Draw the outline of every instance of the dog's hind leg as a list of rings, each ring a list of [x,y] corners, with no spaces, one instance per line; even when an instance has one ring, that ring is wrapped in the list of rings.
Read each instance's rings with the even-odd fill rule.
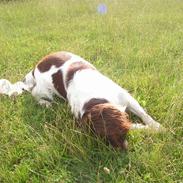
[[[135,99],[129,94],[127,96],[127,110],[131,111],[133,113],[142,119],[142,120],[144,124],[149,126],[151,128],[155,128],[153,129],[159,130],[161,127],[161,125],[157,122],[149,115],[145,112],[145,111]]]

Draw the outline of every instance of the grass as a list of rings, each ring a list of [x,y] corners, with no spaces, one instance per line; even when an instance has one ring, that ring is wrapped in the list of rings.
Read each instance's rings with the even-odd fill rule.
[[[149,113],[167,129],[166,133],[132,132],[128,135],[129,145],[128,153],[116,151],[105,145],[102,141],[84,132],[75,126],[74,119],[67,105],[57,99],[53,108],[47,109],[40,107],[31,96],[27,94],[12,100],[4,96],[0,96],[0,182],[5,183],[27,182],[37,183],[41,182],[52,183],[71,183],[75,182],[82,183],[92,182],[133,183],[183,183],[183,123],[183,43],[183,2],[179,0],[124,0],[104,1],[109,9],[106,15],[101,15],[96,12],[96,8],[100,1],[96,0],[91,1],[87,0],[78,1],[44,0],[0,1],[0,78],[5,78],[15,82],[23,78],[26,73],[33,67],[40,58],[49,53],[60,50],[68,50],[82,56],[90,61],[101,71],[125,88],[129,90],[132,94]],[[110,168],[110,174],[105,174],[104,167]]]

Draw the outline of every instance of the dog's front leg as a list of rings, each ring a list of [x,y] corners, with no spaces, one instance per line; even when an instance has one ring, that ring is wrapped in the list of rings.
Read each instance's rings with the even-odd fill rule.
[[[33,88],[32,92],[32,96],[35,97],[35,98],[41,106],[51,107],[53,99],[52,93],[48,91],[50,90],[46,89],[45,87],[43,91],[43,88],[38,87],[38,85],[37,85]]]
[[[44,106],[48,108],[52,106],[52,103],[46,99],[44,98],[40,98],[38,102],[41,106]]]

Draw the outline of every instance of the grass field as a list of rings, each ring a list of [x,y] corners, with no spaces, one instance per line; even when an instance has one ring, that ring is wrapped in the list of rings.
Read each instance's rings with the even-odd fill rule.
[[[76,127],[68,106],[62,101],[56,100],[53,108],[47,109],[40,107],[30,95],[26,94],[13,100],[0,95],[0,183],[37,183],[41,182],[54,183],[107,183],[183,183],[183,177],[183,55],[183,0],[109,0],[104,1],[108,8],[107,14],[101,16],[96,10],[100,0],[64,0],[13,0],[11,1],[0,1],[0,78],[6,78],[13,82],[22,79],[27,72],[33,67],[40,58],[49,53],[60,50],[67,50],[82,56],[93,63],[97,68],[129,91],[151,115],[167,129],[166,133],[140,132],[132,132],[128,134],[129,146],[128,152],[115,151],[110,147],[106,146],[102,141],[84,132]],[[110,174],[105,174],[104,167],[110,168]],[[133,118],[134,122],[139,119]]]

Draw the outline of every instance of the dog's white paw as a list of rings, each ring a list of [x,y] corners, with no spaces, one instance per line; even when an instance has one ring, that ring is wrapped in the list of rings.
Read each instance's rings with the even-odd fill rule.
[[[44,106],[48,108],[52,106],[51,102],[50,102],[46,100],[39,100],[38,103],[42,106]]]
[[[145,125],[137,123],[135,124],[131,124],[131,128],[129,129],[134,130],[148,129],[150,127],[147,125]]]
[[[155,121],[154,121],[148,125],[150,128],[156,131],[164,131],[165,129],[161,124]]]

